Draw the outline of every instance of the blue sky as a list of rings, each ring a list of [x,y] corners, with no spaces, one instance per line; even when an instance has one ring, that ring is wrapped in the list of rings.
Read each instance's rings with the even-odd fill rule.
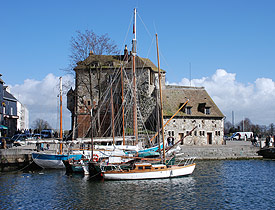
[[[229,116],[232,110],[239,114],[239,121],[245,116],[253,119],[255,123],[270,124],[274,118],[275,113],[268,113],[269,119],[259,119],[260,116],[255,116],[255,111],[241,111],[240,105],[233,103],[231,108],[223,104],[228,98],[222,97],[223,93],[216,93],[209,85],[215,75],[220,75],[217,69],[223,69],[236,87],[243,87],[253,90],[249,95],[239,97],[246,97],[251,98],[259,88],[259,81],[266,82],[258,79],[264,78],[273,81],[275,76],[275,12],[275,1],[271,0],[186,0],[164,1],[149,0],[121,1],[92,1],[84,0],[74,1],[70,0],[24,1],[10,1],[0,1],[0,72],[4,81],[9,85],[18,88],[13,90],[22,96],[25,92],[20,87],[28,81],[46,81],[49,74],[59,77],[65,74],[61,69],[65,68],[69,62],[68,57],[70,53],[70,40],[77,30],[91,29],[99,35],[108,33],[122,51],[125,44],[131,45],[132,34],[130,25],[133,14],[133,8],[137,8],[138,12],[137,27],[138,55],[142,57],[148,57],[156,64],[156,58],[154,34],[158,32],[161,55],[161,68],[167,70],[167,81],[172,84],[187,85],[190,78],[190,63],[192,84],[205,86],[211,96],[221,102],[215,101],[225,115]],[[263,91],[264,95],[273,87],[266,87],[267,91]],[[198,80],[203,81],[208,81],[208,83],[197,83]],[[230,92],[229,97],[238,97]],[[264,97],[273,97],[272,92]],[[269,98],[265,103],[274,103]],[[255,101],[248,104],[253,107]],[[262,95],[258,94],[260,102]]]

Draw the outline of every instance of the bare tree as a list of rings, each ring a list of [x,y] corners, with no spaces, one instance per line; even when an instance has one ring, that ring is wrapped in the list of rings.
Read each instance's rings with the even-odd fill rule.
[[[51,127],[48,122],[42,119],[37,119],[33,122],[33,126],[32,126],[35,131],[36,129],[39,133],[44,129],[51,129]]]
[[[92,52],[97,55],[101,55],[118,54],[119,52],[117,48],[117,46],[107,33],[102,35],[98,35],[91,30],[86,29],[84,32],[78,31],[76,31],[76,36],[71,37],[71,46],[70,44],[71,50],[70,48],[71,53],[69,56],[70,61],[69,68],[66,70],[70,72],[68,73],[73,73],[73,69],[79,61],[83,61],[88,57],[90,52]]]
[[[227,121],[224,123],[224,132],[225,134],[229,134],[230,132],[230,130],[233,126],[231,122]]]
[[[78,74],[76,83],[78,87],[76,87],[77,91],[74,91],[74,98],[75,102],[74,105],[73,126],[73,139],[74,137],[74,130],[77,125],[75,124],[76,120],[76,112],[77,114],[76,106],[81,107],[85,107],[86,111],[84,111],[87,116],[91,116],[89,112],[94,108],[94,95],[93,91],[96,84],[98,86],[98,98],[102,97],[101,96],[101,82],[102,84],[101,75],[102,63],[98,62],[96,69],[97,84],[92,83],[95,83],[95,80],[93,80],[92,67],[91,63],[88,63],[87,58],[91,53],[94,55],[117,55],[119,52],[115,43],[111,39],[108,34],[98,35],[91,30],[86,29],[84,32],[76,31],[76,35],[72,37],[70,47],[71,54],[69,55],[70,61],[69,67],[65,70],[72,74]],[[82,65],[86,66],[81,73],[75,72],[73,70],[80,61]],[[100,134],[100,123],[101,125],[99,114],[100,112],[98,111],[97,121],[97,125],[98,129],[96,129]],[[90,132],[92,135],[92,127],[96,125],[92,124],[88,130],[87,128],[87,136]]]

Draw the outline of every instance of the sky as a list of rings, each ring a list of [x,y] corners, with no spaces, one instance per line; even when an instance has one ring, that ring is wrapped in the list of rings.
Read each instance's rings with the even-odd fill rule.
[[[155,41],[155,34],[158,34],[160,53],[160,65],[166,72],[166,80],[167,84],[204,87],[226,117],[228,121],[232,122],[232,111],[234,111],[235,124],[245,118],[249,118],[254,124],[267,125],[275,122],[275,93],[274,89],[275,67],[275,0],[177,0],[171,1],[149,0],[107,0],[103,1],[81,0],[50,0],[44,1],[28,0],[24,1],[16,0],[0,1],[0,72],[4,81],[11,89],[13,95],[28,107],[30,116],[30,126],[35,119],[40,118],[47,120],[54,128],[58,128],[58,84],[60,75],[67,81],[73,81],[73,77],[62,70],[69,65],[70,46],[71,38],[76,35],[76,31],[92,30],[99,35],[107,33],[122,52],[125,44],[131,47],[133,9],[137,7],[137,46],[138,56],[148,58],[157,64]],[[63,123],[65,128],[70,129],[70,114],[67,109],[63,109]],[[64,106],[66,106],[66,98],[63,98]]]

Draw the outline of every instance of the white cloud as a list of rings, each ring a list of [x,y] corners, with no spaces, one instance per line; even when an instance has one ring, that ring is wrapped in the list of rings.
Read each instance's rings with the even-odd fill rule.
[[[39,118],[47,121],[54,128],[59,128],[59,77],[52,74],[49,74],[41,81],[30,79],[25,80],[23,84],[18,84],[14,86],[10,86],[12,94],[22,103],[28,108],[30,117],[30,126],[32,126],[34,120]],[[63,124],[63,129],[70,129],[70,113],[67,109],[67,103],[66,94],[67,90],[63,89]],[[63,77],[63,84],[67,84],[68,82],[73,80],[72,76],[68,75]]]
[[[267,125],[271,123],[275,123],[275,111],[274,107],[275,101],[275,84],[273,80],[269,78],[258,78],[254,83],[250,83],[246,84],[236,81],[236,74],[230,73],[222,69],[217,69],[215,74],[210,77],[204,77],[200,79],[195,79],[191,80],[192,86],[200,87],[204,87],[226,117],[230,122],[232,119],[232,110],[235,114],[235,123],[237,123],[244,118],[249,118],[253,123],[258,124],[263,124]],[[167,83],[169,84],[186,86],[190,86],[190,79],[184,78],[178,83]]]
[[[243,117],[248,118],[255,124],[266,124],[275,123],[275,111],[274,107],[275,101],[275,84],[273,80],[269,78],[259,78],[253,83],[246,84],[236,81],[236,74],[225,71],[227,70],[219,69],[210,77],[205,77],[198,79],[193,79],[191,82],[192,86],[200,87],[204,87],[223,113],[227,118],[227,120],[231,121],[232,110],[235,114],[235,123],[237,123],[243,119]],[[41,81],[30,79],[25,80],[23,84],[19,84],[11,87],[11,93],[28,108],[30,116],[30,125],[38,118],[48,121],[53,128],[59,128],[59,100],[58,96],[59,92],[59,77],[52,74],[49,74]],[[70,129],[70,113],[66,106],[66,91],[64,87],[63,94],[63,129]],[[188,86],[190,85],[189,79],[184,78],[178,83],[168,83],[168,84]],[[69,81],[73,81],[73,77],[69,75],[63,76],[63,84],[67,84]]]

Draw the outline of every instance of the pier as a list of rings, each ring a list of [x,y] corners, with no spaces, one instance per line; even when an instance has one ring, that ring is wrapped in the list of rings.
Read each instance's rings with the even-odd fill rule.
[[[227,141],[225,145],[211,145],[203,146],[191,145],[193,146],[179,145],[181,150],[176,153],[176,158],[180,160],[190,157],[195,157],[199,160],[215,160],[238,159],[259,159],[263,158],[256,153],[260,148],[252,145],[250,141]],[[36,144],[30,144],[30,145],[8,148],[10,149],[0,149],[0,172],[7,171],[20,170],[27,167],[32,164],[31,152],[36,151]],[[51,144],[50,149],[44,152],[55,152],[59,144]]]
[[[249,141],[228,141],[227,140],[226,145],[216,145],[198,146],[194,145],[190,146],[180,145],[181,149],[178,155],[177,156],[178,159],[183,159],[189,157],[196,157],[196,159],[201,160],[216,160],[237,159],[259,159],[263,158],[256,153],[260,150],[260,147],[253,146],[251,142]]]

